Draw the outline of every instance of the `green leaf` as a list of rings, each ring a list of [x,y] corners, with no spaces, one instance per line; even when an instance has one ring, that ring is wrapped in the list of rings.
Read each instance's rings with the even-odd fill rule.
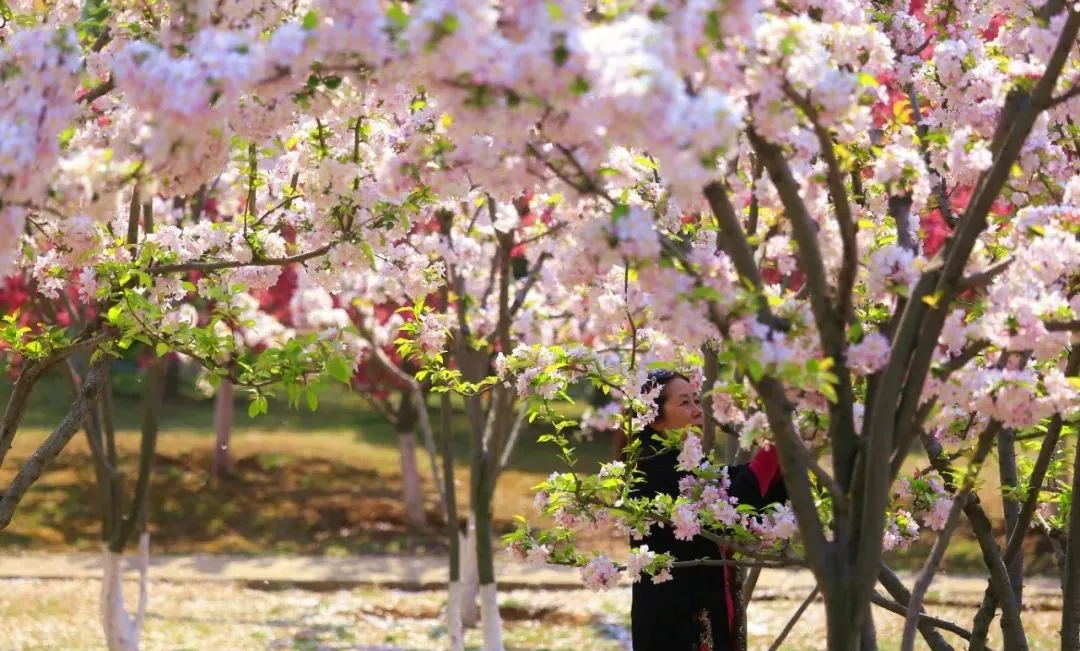
[[[366,257],[371,268],[374,269],[376,265],[376,261],[375,254],[373,248],[369,243],[365,241],[360,243],[360,247],[365,256]]]
[[[560,43],[552,50],[553,61],[557,67],[561,67],[565,64],[569,57],[569,50],[564,43]]]
[[[345,361],[339,357],[331,357],[327,362],[326,368],[331,377],[336,380],[345,384],[349,384],[351,379],[351,372]]]
[[[162,357],[166,355],[169,351],[168,345],[164,342],[158,342],[155,347],[155,351],[158,357]]]
[[[780,43],[780,51],[785,56],[792,56],[796,51],[799,44],[798,39],[793,35],[789,34],[782,39]]]
[[[396,29],[403,30],[409,24],[409,17],[400,3],[394,3],[387,11],[387,19]]]
[[[876,78],[872,75],[866,72],[860,72],[858,75],[858,80],[861,85],[869,87],[877,87],[880,85]]]
[[[587,80],[579,76],[572,82],[570,89],[571,94],[578,97],[588,93],[591,87]]]
[[[317,13],[313,10],[307,12],[302,19],[302,27],[306,30],[313,30],[317,27],[318,19]]]
[[[633,157],[633,161],[637,164],[648,169],[653,170],[657,170],[659,169],[656,163],[650,158],[636,153]]]
[[[306,393],[307,404],[309,408],[309,410],[313,412],[317,410],[318,406],[318,398],[315,392],[309,389]]]
[[[764,369],[759,360],[753,357],[746,360],[747,371],[755,381],[759,381],[764,376]]]

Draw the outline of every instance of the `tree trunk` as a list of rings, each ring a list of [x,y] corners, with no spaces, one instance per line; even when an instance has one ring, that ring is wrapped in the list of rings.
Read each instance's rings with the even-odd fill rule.
[[[212,456],[211,471],[212,478],[220,478],[232,468],[232,461],[230,449],[230,439],[234,416],[234,387],[229,380],[223,379],[219,385],[215,401],[214,424],[216,435],[215,444]]]
[[[1069,515],[1068,536],[1066,541],[1065,570],[1063,580],[1063,593],[1061,639],[1061,651],[1080,651],[1080,511],[1074,499]],[[1072,496],[1080,495],[1080,450],[1075,454],[1072,475]]]
[[[827,642],[829,651],[863,651],[861,640],[865,629],[865,625],[857,625],[850,597],[850,591],[842,590],[832,594],[825,595]]]
[[[169,356],[165,359],[167,365],[165,375],[164,394],[165,400],[171,400],[179,397],[180,393],[181,377],[180,378],[181,366],[179,356],[174,354]]]
[[[395,420],[395,424],[399,439],[399,444],[403,491],[402,496],[405,513],[405,520],[408,527],[413,530],[423,529],[426,525],[423,491],[416,459],[416,447],[414,430],[418,423],[418,415],[417,407],[414,403],[411,387],[407,387],[401,391]]]
[[[462,585],[461,617],[463,625],[470,628],[478,626],[481,615],[478,602],[479,590],[479,580],[477,554],[476,516],[474,510],[470,509],[465,532],[460,535],[460,578]]]
[[[703,449],[707,453],[713,450],[717,439],[717,428],[713,412],[713,396],[712,392],[716,384],[718,373],[718,364],[717,353],[710,348],[708,344],[703,344],[702,349],[704,360],[704,380],[702,388],[702,405],[703,409],[702,442]]]
[[[123,554],[111,551],[107,546],[103,550],[103,571],[100,613],[108,651],[138,651],[142,623],[144,618],[148,594],[149,534],[144,532],[140,538],[138,559],[139,581],[139,598],[136,615],[132,620],[124,605],[123,585]]]
[[[464,586],[460,578],[449,581],[448,600],[448,613],[447,611],[449,645],[450,651],[464,651],[464,636],[462,616]]]
[[[504,651],[501,635],[501,620],[497,602],[497,589],[494,573],[494,553],[492,540],[493,534],[491,511],[491,492],[488,488],[488,469],[485,464],[478,469],[480,477],[476,484],[475,492],[482,498],[478,500],[476,511],[475,547],[483,627],[484,651]]]
[[[480,595],[483,630],[483,639],[484,651],[503,651],[503,645],[501,635],[501,620],[497,600],[497,587],[495,582],[481,584],[480,589]]]
[[[1018,475],[1015,444],[1015,432],[1011,429],[1003,428],[999,434],[998,441],[999,468],[1003,501],[1003,513],[1005,521],[1006,541],[1009,534],[1017,530],[1021,507],[1015,491],[1018,484]],[[1010,581],[1017,603],[1022,605],[1023,575],[1024,558],[1022,553],[1018,553],[1011,561],[1006,560]]]
[[[440,424],[444,471],[443,475],[445,499],[447,540],[450,548],[447,624],[450,651],[464,651],[464,639],[462,619],[463,594],[464,588],[461,578],[461,534],[459,529],[457,504],[454,479],[454,468],[452,452],[452,419],[450,393],[444,391],[441,395],[440,410]]]
[[[399,433],[399,441],[403,498],[406,525],[412,530],[422,530],[426,525],[426,519],[422,487],[416,459],[416,449],[415,436],[411,431],[404,433]]]

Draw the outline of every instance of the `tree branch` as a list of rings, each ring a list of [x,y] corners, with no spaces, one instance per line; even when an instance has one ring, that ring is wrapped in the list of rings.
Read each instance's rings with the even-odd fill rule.
[[[947,631],[967,640],[971,639],[971,633],[958,625],[952,622],[919,612],[916,616],[920,626],[927,626]],[[906,617],[910,617],[910,610],[901,604],[886,598],[876,592],[874,592],[871,599],[874,604],[896,614]],[[953,648],[946,643],[946,648]]]
[[[1014,598],[1007,570],[993,532],[992,524],[979,503],[977,495],[972,495],[964,506],[964,511],[980,546],[989,575],[990,583],[1002,606],[1002,631],[1007,649],[1022,649],[1027,647],[1019,606]],[[922,433],[921,439],[932,465],[946,480],[947,485],[951,483],[954,472],[952,465],[944,458],[940,443]],[[972,649],[976,648],[977,640],[973,640]]]
[[[255,257],[250,262],[230,261],[206,262],[192,262],[175,264],[150,266],[147,271],[150,275],[159,276],[179,272],[208,272],[245,267],[284,266],[295,263],[301,263],[327,254],[335,245],[328,244],[313,250],[292,256],[281,258],[263,258]]]
[[[927,591],[942,560],[952,535],[960,521],[961,511],[966,504],[982,464],[989,452],[998,433],[1002,428],[1000,421],[992,420],[979,436],[970,465],[966,469],[960,490],[956,492],[946,521],[936,540],[920,574],[915,583],[908,606],[908,613],[905,620],[901,647],[903,651],[913,651],[917,620]]]
[[[832,358],[836,384],[836,402],[830,405],[829,437],[833,447],[835,476],[842,490],[851,487],[858,443],[853,416],[854,395],[845,356],[845,317],[834,311],[830,298],[831,294],[817,237],[816,226],[799,193],[799,187],[780,148],[762,139],[752,129],[747,132],[752,146],[762,161],[779,195],[798,247],[800,266],[806,277],[812,310],[824,353]],[[860,591],[868,596],[873,587],[877,567],[880,561],[881,548],[880,540],[876,545],[876,557],[866,559],[874,564],[856,575],[854,603],[865,603]],[[792,425],[781,385],[769,390],[777,401],[769,410],[769,420],[776,433],[779,419],[786,413],[787,426]],[[835,539],[840,547],[846,546],[849,533],[847,518],[840,512],[836,518]],[[818,581],[827,595],[831,594],[832,578],[817,576]],[[788,454],[799,453],[792,445],[799,440],[793,429]],[[887,493],[887,487],[877,487],[878,492]],[[857,629],[862,624],[861,620],[854,623]],[[758,387],[759,394],[763,397],[762,388]]]
[[[1051,419],[1028,481],[1028,493],[1017,517],[1015,525],[1008,533],[1007,543],[1002,559],[1005,566],[1010,567],[1015,560],[1020,557],[1025,537],[1037,510],[1040,493],[1063,430],[1064,421],[1060,414],[1055,414]],[[984,645],[997,604],[996,594],[992,585],[988,585],[983,600],[974,619],[973,632],[973,647]],[[1074,346],[1070,352],[1064,373],[1068,377],[1075,376],[1080,370],[1080,346]]]
[[[776,561],[756,560],[734,559],[699,559],[687,561],[673,561],[672,566],[676,568],[699,567],[720,567],[727,566],[750,567],[759,567],[765,569],[778,569],[803,566],[803,563],[794,559],[785,559]]]
[[[1049,100],[1047,108],[1050,109],[1054,108],[1075,98],[1080,97],[1080,85],[1075,85],[1074,87],[1060,95]]]
[[[783,83],[783,90],[788,97],[810,120],[819,143],[820,152],[826,163],[828,188],[831,195],[842,241],[843,257],[838,283],[836,304],[841,318],[845,321],[853,320],[852,307],[852,295],[855,283],[858,258],[857,247],[857,225],[853,216],[848,194],[840,164],[836,156],[832,137],[822,123],[818,112],[809,98],[800,96],[786,78]]]
[[[957,285],[958,291],[964,291],[970,289],[983,287],[989,285],[992,281],[1003,273],[1013,263],[1013,258],[1009,258],[993,266],[984,271],[961,278]]]
[[[815,585],[813,589],[800,605],[784,627],[780,633],[770,646],[768,651],[778,651],[786,638],[804,613],[817,596],[819,592],[819,587]]]
[[[494,475],[497,478],[501,473],[508,466],[512,453],[515,448],[521,432],[525,429],[524,426],[528,414],[528,410],[523,404],[517,411],[517,415],[506,444],[503,447]]]
[[[576,181],[570,178],[565,172],[554,165],[548,158],[544,156],[534,144],[528,143],[526,146],[529,152],[538,159],[553,173],[564,183],[582,195],[596,194],[604,199],[611,205],[616,205],[616,203],[612,198],[597,187],[592,178],[586,175],[581,181]],[[583,168],[572,156],[567,156],[576,165],[579,170]]]
[[[732,261],[738,274],[752,285],[755,290],[761,292],[763,281],[751,248],[726,190],[719,182],[713,182],[705,187],[704,192],[711,210],[716,218],[718,227],[717,244]],[[760,300],[757,311],[759,321],[771,327],[776,327],[777,323],[766,302]]]
[[[44,358],[36,360],[28,360],[17,379],[0,423],[0,468],[11,448],[13,440],[28,407],[29,398],[37,381],[48,371],[71,356],[95,348],[113,335],[110,330],[70,344],[54,351]]]
[[[513,303],[510,308],[510,315],[516,315],[523,306],[529,292],[539,279],[539,275],[543,265],[552,256],[546,252],[539,256],[533,268],[530,272],[523,285],[517,293]]]
[[[910,599],[910,593],[899,577],[887,566],[883,564],[878,576],[879,581],[892,598],[897,606],[902,608],[904,612],[892,611],[905,617]],[[918,625],[919,630],[931,651],[953,651],[953,647],[946,641],[936,629],[933,623],[927,621],[921,612]],[[891,608],[883,604],[878,604],[885,608]],[[880,599],[884,602],[888,600]]]
[[[913,117],[919,137],[919,146],[927,171],[935,175],[937,179],[934,188],[938,206],[945,223],[951,227],[955,227],[956,219],[953,213],[944,179],[941,175],[933,171],[928,142],[928,129],[923,122],[923,117],[921,111],[917,92],[913,82],[905,87],[913,112]]]
[[[889,215],[895,220],[897,231],[897,240],[899,245],[904,249],[914,253],[917,248],[911,232],[910,223],[910,215],[913,202],[909,196],[894,196],[889,196],[888,203],[888,209]]]
[[[104,81],[91,89],[79,99],[80,102],[89,104],[109,93],[115,88],[115,84],[111,74],[110,74],[108,78]]]
[[[1049,321],[1044,324],[1048,332],[1071,332],[1080,331],[1080,320],[1071,320],[1067,321]]]
[[[113,536],[109,543],[109,549],[114,553],[121,553],[145,513],[159,429],[162,404],[164,399],[165,363],[163,358],[157,358],[152,361],[147,369],[147,377],[145,392],[145,405],[142,423],[139,468],[134,495],[127,518],[116,524]]]
[[[15,509],[31,485],[35,482],[58,455],[78,430],[90,412],[90,405],[96,399],[106,380],[111,359],[107,354],[100,353],[91,365],[78,397],[73,403],[65,416],[53,431],[24,464],[7,488],[0,499],[0,530],[4,529],[10,522]]]
[[[363,338],[368,342],[374,358],[384,369],[406,385],[417,412],[418,421],[430,461],[432,475],[437,488],[441,507],[444,513],[450,513],[447,509],[448,504],[443,481],[440,475],[438,464],[435,440],[427,403],[422,387],[418,381],[392,361],[382,348],[378,345],[370,331],[361,325],[357,325],[357,329]]]

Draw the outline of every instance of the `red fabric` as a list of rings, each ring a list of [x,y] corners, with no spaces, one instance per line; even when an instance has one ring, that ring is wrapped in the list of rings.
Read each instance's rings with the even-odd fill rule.
[[[780,473],[780,468],[777,448],[773,446],[766,449],[762,449],[757,452],[749,464],[751,470],[758,480],[761,493],[763,495],[767,492]]]

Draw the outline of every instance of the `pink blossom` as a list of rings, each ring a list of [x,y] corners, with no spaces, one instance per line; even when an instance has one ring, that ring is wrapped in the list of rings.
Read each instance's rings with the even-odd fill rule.
[[[865,335],[861,342],[849,348],[848,354],[852,369],[859,374],[867,375],[875,373],[884,368],[889,359],[890,347],[889,340],[882,334],[876,332]]]
[[[508,544],[507,550],[516,560],[523,561],[526,559],[527,555],[524,544],[520,541],[515,541]]]
[[[642,571],[654,561],[657,553],[650,551],[647,545],[643,545],[640,547],[631,551],[627,564],[627,572],[634,583],[640,581]]]
[[[678,465],[680,469],[687,471],[697,468],[701,460],[704,456],[701,439],[697,434],[689,433],[684,438],[681,452],[678,456]]]
[[[701,528],[695,508],[689,504],[679,504],[675,509],[672,515],[672,523],[674,535],[677,540],[690,540],[700,532]]]
[[[924,520],[927,526],[936,531],[939,531],[943,529],[949,516],[953,501],[953,499],[948,497],[939,497],[934,503],[932,509],[925,515]]]
[[[616,586],[619,580],[619,571],[613,562],[604,554],[600,554],[592,559],[586,564],[580,568],[581,577],[586,587],[595,591],[607,590]]]
[[[526,558],[530,563],[537,564],[543,564],[547,562],[550,552],[550,548],[546,545],[538,544],[531,547],[526,554]]]

